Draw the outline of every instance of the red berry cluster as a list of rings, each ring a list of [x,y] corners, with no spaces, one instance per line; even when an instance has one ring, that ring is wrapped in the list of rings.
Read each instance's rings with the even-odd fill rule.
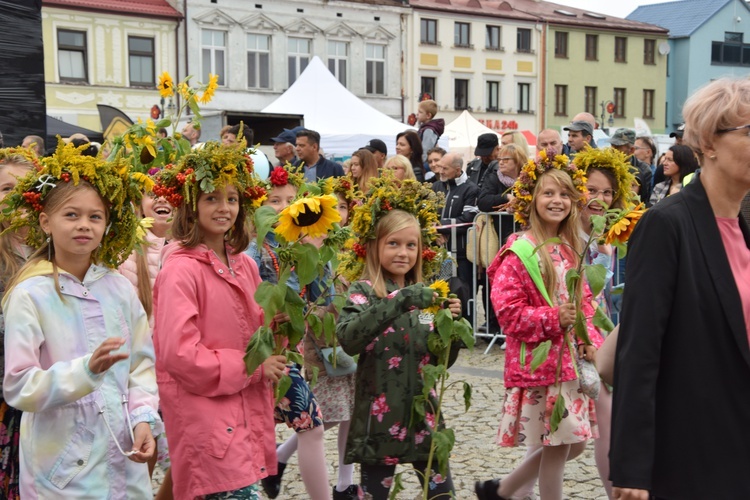
[[[69,182],[71,178],[70,174],[66,172],[63,172],[60,177],[62,181],[67,182]]]
[[[422,256],[423,260],[427,261],[431,261],[436,257],[437,253],[433,250],[429,248],[425,248],[422,253]]]
[[[262,197],[267,194],[266,190],[262,187],[258,186],[253,186],[246,189],[246,194],[249,198],[254,200]]]
[[[389,211],[392,210],[392,207],[389,201],[388,200],[384,200],[381,204],[381,209]]]
[[[175,207],[179,207],[183,202],[184,198],[181,194],[177,193],[177,189],[174,187],[167,187],[163,185],[158,184],[153,187],[153,192],[156,197],[164,197],[171,205]]]
[[[244,155],[245,159],[245,169],[246,169],[248,173],[252,173],[254,169],[254,164],[252,158],[248,155]]]
[[[23,192],[23,196],[27,203],[31,205],[35,211],[42,212],[43,208],[40,202],[42,197],[41,193],[36,192],[32,191]]]
[[[353,246],[353,250],[358,257],[364,259],[366,256],[366,248],[362,245],[356,242]]]

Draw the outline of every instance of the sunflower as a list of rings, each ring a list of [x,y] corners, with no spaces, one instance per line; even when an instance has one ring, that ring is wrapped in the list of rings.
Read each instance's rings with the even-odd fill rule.
[[[616,220],[612,224],[606,234],[605,244],[609,244],[616,242],[623,244],[627,242],[636,224],[644,213],[642,208],[643,204],[638,205],[630,210],[624,210]]]
[[[173,96],[175,87],[172,78],[169,73],[165,71],[159,77],[157,88],[159,91],[162,98],[168,98]]]
[[[447,299],[450,292],[449,284],[444,280],[437,280],[428,286],[432,289],[438,294],[438,298],[433,305],[428,307],[424,309],[425,312],[434,314],[438,312],[443,299]]]
[[[209,82],[206,87],[202,95],[197,99],[201,104],[205,104],[209,103],[212,99],[215,92],[218,86],[218,75],[214,74],[209,74]]]
[[[333,224],[342,220],[336,208],[338,202],[335,195],[322,195],[302,198],[294,202],[280,213],[279,220],[275,233],[289,242],[297,241],[303,233],[312,238],[323,236],[333,229]]]

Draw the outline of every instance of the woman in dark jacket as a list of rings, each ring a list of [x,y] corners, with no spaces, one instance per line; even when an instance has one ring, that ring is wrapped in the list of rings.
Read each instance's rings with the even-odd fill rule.
[[[416,178],[420,182],[425,182],[426,178],[422,160],[423,150],[421,142],[417,133],[412,130],[408,130],[397,134],[396,149],[396,153],[409,158]]]
[[[623,301],[622,321],[617,347],[611,449],[611,476],[615,499],[708,499],[750,498],[750,482],[746,479],[750,458],[750,347],[750,230],[739,214],[741,201],[750,188],[750,135],[750,80],[719,79],[696,92],[684,105],[685,142],[700,153],[702,171],[683,190],[651,208],[637,225],[629,245],[627,284]]]
[[[514,144],[507,144],[500,149],[497,156],[498,168],[497,172],[489,172],[482,186],[477,202],[478,207],[481,212],[497,212],[499,207],[509,202],[511,198],[510,189],[518,176],[521,169],[528,159],[525,151],[520,147]],[[513,231],[514,227],[512,215],[494,217],[498,234],[501,238],[503,243]]]

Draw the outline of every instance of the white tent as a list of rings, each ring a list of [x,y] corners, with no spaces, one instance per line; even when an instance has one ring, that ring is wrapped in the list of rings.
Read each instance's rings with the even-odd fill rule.
[[[463,157],[464,161],[468,162],[474,159],[474,151],[478,136],[487,133],[494,133],[499,136],[495,131],[487,127],[474,118],[467,110],[464,110],[455,120],[446,125],[443,137],[448,137],[449,141],[449,151],[460,153]]]
[[[321,134],[321,147],[327,155],[347,156],[356,150],[366,145],[370,139],[379,138],[387,145],[389,156],[395,154],[396,135],[405,130],[413,128],[392,118],[363,102],[343,86],[316,55],[299,77],[288,90],[261,112],[268,113],[293,114],[304,114],[304,126]]]

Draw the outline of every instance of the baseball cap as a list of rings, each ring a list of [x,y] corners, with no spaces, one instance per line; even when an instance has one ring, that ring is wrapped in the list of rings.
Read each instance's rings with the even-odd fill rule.
[[[568,131],[583,131],[588,135],[593,137],[593,127],[589,122],[581,120],[574,121],[568,126],[563,128],[563,130]]]
[[[624,128],[618,128],[613,134],[610,139],[610,144],[614,146],[621,146],[629,144],[632,145],[635,143],[636,136],[634,131],[630,129]]]
[[[676,131],[672,132],[669,137],[672,138],[682,138],[684,133],[685,124],[684,123],[678,127]]]
[[[278,143],[288,143],[295,144],[296,140],[296,133],[304,129],[301,125],[292,129],[283,129],[282,133],[275,137],[271,137],[271,141]]]
[[[377,151],[385,155],[389,154],[388,153],[386,144],[382,140],[378,139],[371,139],[368,143],[364,148],[373,153]]]
[[[474,152],[475,156],[488,156],[492,154],[495,149],[499,144],[498,135],[494,133],[485,133],[478,136],[477,141],[477,145]]]

